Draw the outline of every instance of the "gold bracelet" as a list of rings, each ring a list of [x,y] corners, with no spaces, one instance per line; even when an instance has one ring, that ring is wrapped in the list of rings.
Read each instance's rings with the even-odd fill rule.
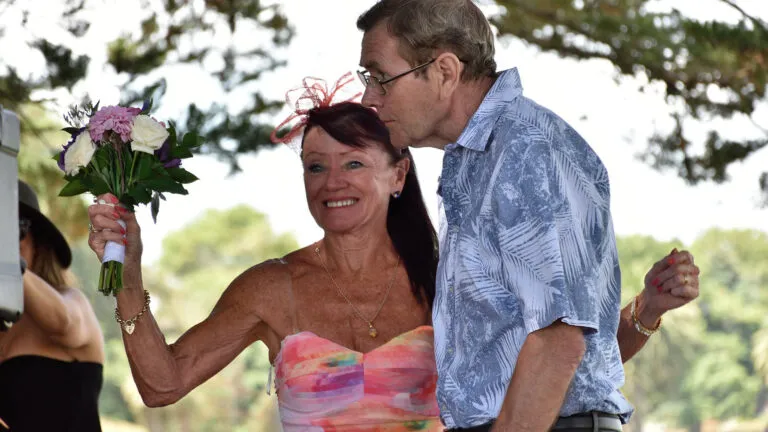
[[[141,311],[135,316],[127,320],[123,320],[120,316],[117,306],[115,309],[115,319],[121,326],[129,335],[133,333],[135,329],[135,323],[144,313],[148,311],[150,302],[150,295],[148,291],[144,289],[144,299],[145,297],[144,305]]]
[[[637,306],[637,295],[633,300],[631,307],[631,316],[635,329],[640,333],[648,337],[649,337],[661,329],[662,319],[660,316],[658,323],[655,328],[650,328],[646,327],[642,324],[638,318],[636,312]]]

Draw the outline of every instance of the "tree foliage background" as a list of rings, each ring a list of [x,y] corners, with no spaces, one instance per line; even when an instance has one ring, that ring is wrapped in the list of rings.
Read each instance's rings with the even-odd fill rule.
[[[768,141],[768,121],[756,114],[765,104],[768,75],[768,18],[749,14],[749,1],[709,0],[736,13],[736,20],[713,16],[704,20],[683,15],[670,0],[478,0],[499,6],[499,12],[490,17],[500,38],[517,38],[544,51],[579,60],[602,59],[615,65],[618,77],[644,77],[648,86],[661,84],[676,127],[669,131],[657,131],[639,157],[659,170],[672,170],[692,184],[703,181],[722,182],[728,180],[728,168],[764,149]],[[161,99],[168,87],[167,72],[176,67],[196,65],[217,79],[224,94],[249,93],[249,103],[237,107],[218,102],[207,104],[190,97],[183,124],[208,139],[200,151],[227,161],[235,171],[239,168],[236,156],[262,149],[273,126],[268,116],[282,103],[263,97],[257,84],[260,77],[286,63],[278,57],[294,33],[279,5],[257,0],[140,0],[145,13],[133,32],[105,42],[106,64],[93,64],[87,52],[78,49],[90,36],[92,6],[104,0],[64,0],[58,33],[46,32],[47,38],[36,34],[27,22],[36,3],[8,0],[0,1],[0,39],[30,46],[33,58],[44,59],[45,68],[28,75],[19,74],[13,59],[0,57],[0,105],[23,112],[23,127],[37,134],[42,126],[21,108],[30,103],[45,106],[71,99],[75,88],[89,76],[108,70],[118,73],[123,103],[135,103],[146,97]],[[710,123],[719,119],[747,119],[753,127],[738,137],[725,136]],[[763,191],[768,192],[768,173],[756,180]],[[698,141],[690,130],[707,129],[706,138]]]
[[[23,45],[31,52],[25,59],[0,55],[0,104],[21,115],[23,142],[19,174],[40,193],[43,208],[75,244],[75,272],[98,313],[107,341],[108,361],[101,408],[105,421],[125,426],[127,430],[276,430],[273,406],[263,395],[267,365],[263,347],[252,347],[215,378],[172,407],[148,410],[137,398],[113,315],[113,302],[97,293],[93,284],[99,265],[83,242],[86,202],[54,198],[62,185],[60,174],[49,155],[66,141],[56,111],[77,100],[85,80],[106,72],[114,74],[124,104],[152,96],[159,105],[173,83],[166,78],[174,68],[194,68],[214,77],[223,95],[246,95],[247,104],[195,101],[192,90],[180,124],[208,138],[201,152],[227,162],[234,171],[238,169],[238,156],[262,149],[273,126],[270,115],[280,104],[262,96],[258,79],[284,65],[281,52],[294,33],[279,5],[256,0],[140,0],[144,14],[134,31],[103,43],[103,57],[82,50],[93,24],[92,9],[105,0],[66,0],[45,6],[62,8],[57,27],[39,35],[29,21],[38,2],[0,0],[0,47]],[[768,53],[767,18],[750,14],[748,1],[710,0],[735,13],[736,20],[716,16],[704,22],[669,7],[675,2],[652,0],[482,0],[500,7],[491,18],[500,38],[517,38],[544,51],[579,60],[607,61],[615,66],[617,79],[643,77],[646,85],[638,91],[661,85],[675,128],[657,133],[640,152],[640,159],[661,170],[672,170],[691,183],[707,181],[723,182],[738,163],[762,151],[768,143],[768,125],[759,114],[765,108]],[[768,423],[768,269],[768,240],[763,232],[711,230],[689,245],[703,271],[700,300],[665,317],[664,329],[627,367],[626,395],[637,407],[631,430],[653,421],[692,431],[701,431],[708,422],[740,420],[738,430],[763,431]],[[168,236],[160,261],[146,269],[146,282],[152,286],[158,319],[170,341],[206,315],[230,279],[250,265],[297,247],[291,238],[273,235],[264,216],[244,206],[224,211],[205,213],[193,223]],[[635,236],[619,239],[625,304],[636,293],[650,264],[681,244]],[[731,121],[751,125],[740,137],[726,136],[713,125]],[[23,73],[17,62],[34,60],[42,67]],[[768,192],[768,176],[756,180]]]
[[[121,89],[122,103],[135,105],[150,97],[160,101],[171,84],[166,76],[171,69],[181,67],[196,67],[204,70],[215,78],[224,94],[250,94],[248,103],[236,108],[219,103],[199,104],[191,93],[185,118],[180,120],[187,130],[193,130],[207,138],[203,153],[217,156],[237,168],[237,155],[254,151],[267,143],[272,127],[262,117],[278,108],[282,102],[264,99],[258,87],[258,80],[265,73],[286,64],[279,57],[282,48],[290,42],[294,32],[278,5],[258,0],[243,0],[231,1],[139,0],[145,16],[134,26],[136,31],[105,42],[106,64],[93,64],[90,53],[83,51],[82,44],[94,36],[88,32],[92,25],[92,8],[103,5],[103,0],[66,0],[54,3],[49,2],[47,6],[61,8],[62,15],[56,29],[46,28],[45,36],[37,34],[39,26],[28,25],[40,3],[14,0],[5,0],[0,3],[0,38],[9,38],[5,42],[29,47],[31,51],[22,58],[0,57],[0,106],[22,113],[22,129],[37,134],[45,129],[22,107],[32,104],[48,107],[71,104],[80,84],[87,78],[107,71],[117,73],[118,81],[113,84]],[[43,59],[44,68],[25,75],[18,73],[18,62]]]
[[[491,19],[501,37],[516,37],[543,50],[579,60],[602,59],[613,63],[619,76],[644,77],[649,85],[662,83],[667,103],[674,108],[671,115],[676,125],[672,131],[656,133],[640,157],[659,170],[672,170],[692,184],[702,181],[722,182],[728,180],[728,168],[764,149],[768,142],[768,119],[755,116],[758,107],[765,104],[768,79],[768,17],[753,16],[745,9],[750,2],[731,0],[714,0],[719,4],[736,12],[739,18],[735,21],[712,17],[705,21],[686,16],[674,7],[676,3],[656,0],[494,0],[503,10]],[[747,118],[755,128],[745,132],[749,139],[722,136],[720,132],[707,124],[715,119]],[[708,132],[703,142],[694,142],[687,131],[704,127]],[[768,193],[768,169],[758,180],[762,191]]]

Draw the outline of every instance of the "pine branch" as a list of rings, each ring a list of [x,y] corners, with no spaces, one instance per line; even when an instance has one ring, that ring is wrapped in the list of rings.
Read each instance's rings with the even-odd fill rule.
[[[731,0],[719,0],[730,6],[738,11],[746,18],[753,22],[756,26],[761,28],[763,31],[768,33],[768,24],[767,24],[759,18],[753,16],[749,14],[742,8]]]

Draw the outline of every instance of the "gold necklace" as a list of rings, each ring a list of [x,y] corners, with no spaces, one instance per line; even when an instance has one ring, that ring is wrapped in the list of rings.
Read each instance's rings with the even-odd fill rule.
[[[371,338],[377,338],[378,332],[372,322],[377,318],[383,307],[388,297],[395,280],[400,262],[400,258],[398,255],[398,260],[393,270],[393,274],[385,294],[376,312],[370,320],[365,318],[363,315],[344,293],[334,279],[320,254],[320,249],[318,245],[314,250],[321,264],[340,296],[344,298],[348,304],[352,307],[354,313],[361,319],[368,324],[369,329],[368,333]]]

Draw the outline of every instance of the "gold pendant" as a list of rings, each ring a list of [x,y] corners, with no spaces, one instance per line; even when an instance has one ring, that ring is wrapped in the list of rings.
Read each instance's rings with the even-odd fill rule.
[[[369,336],[372,338],[376,338],[378,334],[377,330],[376,329],[372,324],[373,323],[369,323]]]
[[[135,327],[135,323],[131,322],[129,323],[125,323],[124,326],[125,331],[130,335],[134,332]]]

